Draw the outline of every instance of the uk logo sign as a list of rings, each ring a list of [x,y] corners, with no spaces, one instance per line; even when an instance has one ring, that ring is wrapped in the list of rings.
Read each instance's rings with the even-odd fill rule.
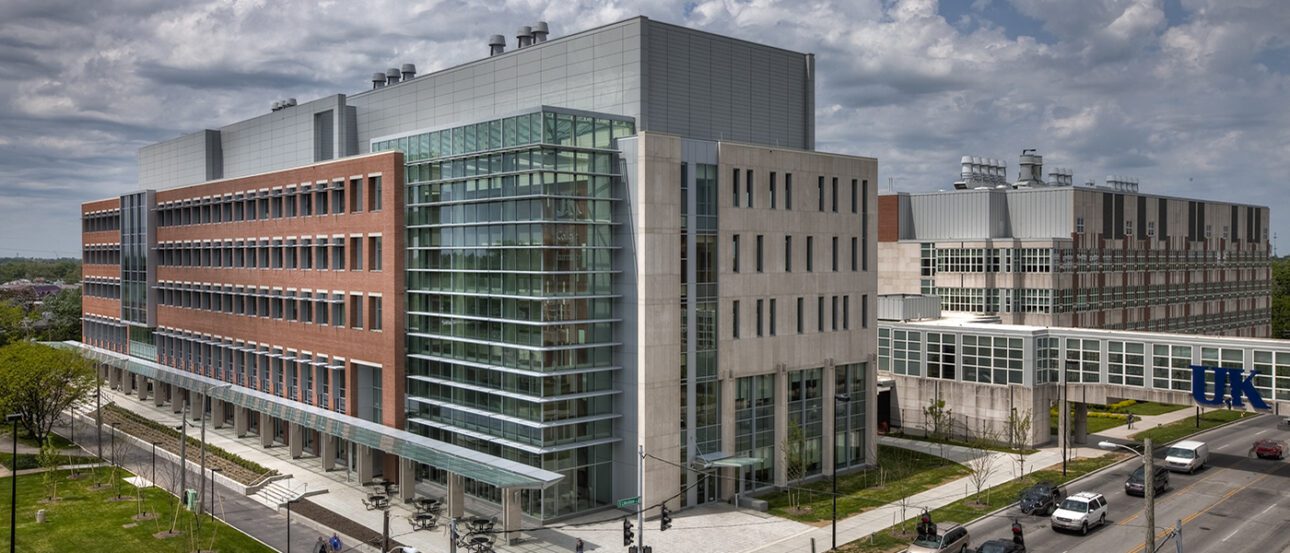
[[[1259,371],[1250,371],[1249,376],[1244,376],[1245,371],[1241,369],[1226,368],[1191,365],[1192,373],[1192,395],[1199,404],[1211,406],[1224,406],[1230,400],[1230,407],[1242,408],[1244,404],[1242,400],[1243,394],[1255,409],[1270,409],[1253,384],[1253,379]],[[1214,386],[1212,396],[1207,391],[1206,373],[1212,373]],[[1230,388],[1230,399],[1227,392]]]

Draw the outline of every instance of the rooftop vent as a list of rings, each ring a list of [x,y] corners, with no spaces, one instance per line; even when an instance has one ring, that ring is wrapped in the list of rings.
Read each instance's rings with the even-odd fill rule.
[[[1108,175],[1106,178],[1106,186],[1114,190],[1122,192],[1137,192],[1139,183],[1137,178],[1124,176]]]
[[[278,111],[290,107],[297,105],[296,98],[288,98],[290,99],[276,101],[272,103],[271,107],[271,111]]]
[[[403,81],[408,81],[413,79],[416,75],[416,68],[414,64],[406,63],[401,65],[401,77]]]
[[[958,190],[996,187],[1007,184],[1006,175],[1006,164],[997,159],[974,156],[961,156],[961,179],[953,184]]]
[[[1019,164],[1018,182],[1014,183],[1014,187],[1037,187],[1046,185],[1042,179],[1043,159],[1041,155],[1037,154],[1035,149],[1024,149],[1020,157]]]
[[[386,70],[386,80],[388,85],[396,84],[400,82],[401,74],[400,69],[391,67]]]
[[[491,35],[488,40],[489,52],[490,57],[501,54],[505,52],[505,38],[501,35]]]
[[[372,74],[371,80],[373,89],[381,88],[386,86],[387,81],[385,72],[377,72]]]
[[[1068,168],[1053,168],[1048,175],[1048,184],[1052,186],[1073,186],[1073,171]]]
[[[531,27],[527,26],[523,26],[516,30],[517,45],[517,49],[523,48],[531,45],[533,37]]]
[[[535,44],[545,42],[549,33],[548,23],[544,21],[540,21],[531,27],[532,41]]]

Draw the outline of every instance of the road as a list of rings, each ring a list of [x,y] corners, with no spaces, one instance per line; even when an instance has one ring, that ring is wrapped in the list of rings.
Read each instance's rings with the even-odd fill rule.
[[[1180,519],[1183,523],[1183,552],[1261,553],[1290,551],[1290,461],[1263,460],[1247,456],[1252,443],[1257,438],[1290,439],[1290,432],[1273,416],[1259,416],[1197,437],[1210,445],[1209,467],[1195,474],[1171,473],[1169,489],[1156,497],[1157,548],[1161,551],[1174,552],[1174,542],[1160,547],[1160,540]],[[1015,506],[1004,513],[968,526],[974,546],[991,539],[1009,537],[1013,516],[1022,522],[1028,552],[1052,552],[1143,553],[1145,538],[1144,499],[1125,494],[1123,485],[1128,475],[1140,465],[1136,458],[1071,486],[1069,492],[1095,491],[1104,494],[1110,506],[1107,525],[1090,531],[1088,536],[1053,531],[1047,518],[1021,515]],[[1163,450],[1158,450],[1155,457],[1161,463]]]

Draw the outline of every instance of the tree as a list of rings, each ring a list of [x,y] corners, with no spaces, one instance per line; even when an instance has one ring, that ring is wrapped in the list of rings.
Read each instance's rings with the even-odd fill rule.
[[[925,431],[929,437],[935,440],[942,440],[947,438],[947,428],[948,424],[952,419],[952,411],[945,409],[946,402],[938,398],[933,398],[929,401],[929,405],[923,409],[926,423]]]
[[[79,339],[81,326],[80,321],[82,311],[81,290],[73,288],[68,288],[48,298],[44,303],[44,310],[49,316],[49,324],[44,333],[44,339],[50,341],[56,341],[75,340]]]
[[[51,443],[42,443],[38,456],[38,464],[44,470],[42,474],[42,479],[48,493],[47,498],[50,502],[58,499],[57,491],[58,485],[57,467],[61,465],[61,460],[58,449]]]
[[[12,302],[6,301],[0,301],[0,346],[13,342],[25,337],[26,331],[26,325],[25,323],[26,315],[22,308]]]
[[[995,471],[995,466],[993,456],[989,450],[978,448],[973,448],[972,453],[972,457],[967,461],[966,466],[969,471],[969,481],[974,488],[978,503],[981,503],[980,496],[983,489]]]
[[[74,404],[86,399],[96,386],[95,370],[90,362],[76,351],[51,347],[32,342],[16,342],[0,348],[0,412],[20,414],[22,427],[39,442],[43,443],[61,414]]]
[[[1028,409],[1020,413],[1014,409],[1006,420],[1006,429],[1008,433],[1010,446],[1014,449],[1013,457],[1019,468],[1018,478],[1025,477],[1024,467],[1026,451],[1029,443],[1032,424],[1032,411]]]
[[[805,449],[805,440],[803,430],[796,420],[789,419],[788,423],[787,434],[782,445],[787,480],[790,484],[787,494],[789,500],[790,508],[793,512],[799,512],[801,508],[801,491],[792,485],[806,475]]]

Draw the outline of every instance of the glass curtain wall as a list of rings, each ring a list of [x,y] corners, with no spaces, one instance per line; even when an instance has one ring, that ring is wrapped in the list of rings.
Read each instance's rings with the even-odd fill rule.
[[[693,418],[695,427],[694,446],[696,456],[720,452],[721,448],[720,403],[720,387],[717,375],[717,277],[718,273],[717,218],[718,169],[716,165],[682,163],[681,168],[680,196],[681,200],[680,242],[681,260],[681,385],[680,401],[682,428],[681,464],[688,466],[691,459],[688,422]],[[695,478],[703,478],[691,493],[681,494],[682,506],[706,502],[717,497],[717,482],[714,476],[681,470],[681,490],[689,490]],[[694,398],[695,412],[691,418],[689,412],[691,367],[694,369]],[[690,282],[694,282],[693,303],[690,296]],[[690,239],[694,242],[694,256],[690,255]],[[694,343],[694,353],[690,354],[691,335]],[[692,181],[694,205],[690,205]],[[691,334],[691,320],[696,325]]]
[[[613,203],[622,199],[614,139],[635,134],[631,120],[547,110],[372,143],[372,151],[403,150],[406,159],[408,429],[436,439],[565,474],[563,481],[548,490],[524,492],[523,511],[539,518],[562,517],[612,503],[612,457],[609,443],[616,414],[612,356],[618,319],[613,308]],[[481,483],[467,481],[467,493],[500,503],[500,491]],[[441,483],[447,475],[428,466],[422,474]]]

